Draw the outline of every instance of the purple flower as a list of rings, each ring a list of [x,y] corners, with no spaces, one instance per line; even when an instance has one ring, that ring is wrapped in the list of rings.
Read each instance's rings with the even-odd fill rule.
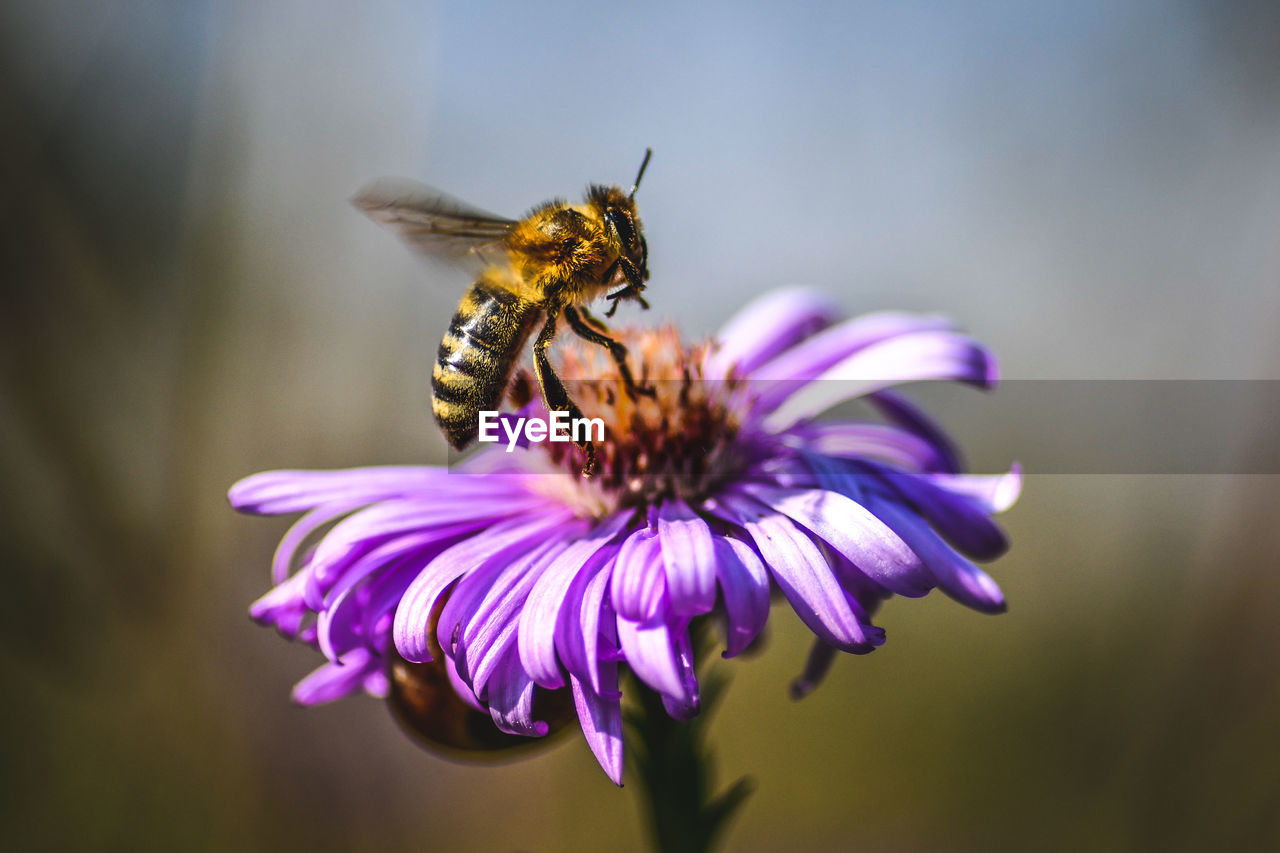
[[[807,290],[768,295],[742,310],[712,343],[685,348],[672,328],[624,333],[635,372],[656,387],[655,398],[629,399],[606,352],[574,340],[561,346],[565,384],[585,415],[606,421],[597,476],[583,479],[581,453],[569,443],[533,444],[509,454],[494,446],[453,467],[389,467],[326,472],[276,471],[251,476],[230,489],[232,505],[257,514],[305,513],[282,540],[273,560],[273,589],[251,607],[252,618],[317,647],[329,661],[297,685],[293,697],[306,705],[356,693],[395,694],[402,669],[434,661],[435,678],[506,733],[537,737],[549,731],[546,697],[569,696],[588,744],[612,781],[622,779],[623,737],[619,668],[623,664],[660,695],[673,718],[689,718],[700,708],[689,622],[713,612],[724,626],[725,658],[742,653],[763,629],[776,590],[815,635],[815,649],[792,691],[799,696],[814,687],[837,651],[867,654],[885,641],[870,616],[892,594],[919,598],[935,588],[984,613],[1006,609],[999,587],[969,559],[991,560],[1006,551],[1007,540],[989,516],[1011,506],[1020,488],[1019,470],[992,476],[965,475],[947,435],[890,386],[918,380],[952,380],[987,388],[996,382],[996,363],[985,349],[938,317],[883,313],[837,323],[831,304]],[[829,406],[861,396],[883,416],[879,421],[813,420]]]

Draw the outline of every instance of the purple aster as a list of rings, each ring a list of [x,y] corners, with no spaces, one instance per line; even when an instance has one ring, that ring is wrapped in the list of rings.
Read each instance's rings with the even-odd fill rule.
[[[722,626],[725,658],[746,650],[764,627],[776,591],[815,635],[814,649],[792,692],[798,697],[814,687],[838,651],[867,654],[886,639],[870,618],[890,595],[921,597],[934,588],[983,613],[1006,609],[1000,589],[973,561],[994,559],[1007,549],[1007,539],[989,517],[1011,506],[1021,486],[1017,467],[1005,475],[965,475],[947,435],[890,386],[921,380],[952,380],[989,389],[996,380],[996,363],[986,349],[939,317],[882,312],[839,323],[829,302],[805,290],[764,296],[736,316],[712,343],[686,347],[673,328],[624,332],[635,372],[657,388],[654,398],[628,399],[608,353],[577,341],[565,341],[560,350],[567,389],[586,415],[607,423],[596,477],[581,478],[582,454],[570,444],[536,443],[509,454],[494,446],[455,466],[265,472],[240,481],[229,492],[234,508],[258,514],[305,513],[283,538],[273,560],[274,588],[250,608],[254,619],[317,648],[328,661],[294,688],[297,702],[316,705],[361,691],[391,698],[403,721],[418,705],[414,691],[427,679],[474,715],[488,714],[495,734],[541,737],[574,710],[590,748],[614,783],[623,779],[623,726],[619,673],[622,664],[659,695],[669,715],[686,720],[701,707],[689,623],[711,613]],[[827,408],[857,397],[872,404],[881,421],[815,420]],[[447,733],[426,731],[428,741],[458,743]]]

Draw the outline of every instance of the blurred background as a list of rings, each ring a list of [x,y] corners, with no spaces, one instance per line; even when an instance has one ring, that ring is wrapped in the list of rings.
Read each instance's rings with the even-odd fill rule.
[[[785,283],[820,286],[851,312],[888,308],[947,312],[993,347],[1010,379],[1280,379],[1280,6],[1265,2],[750,4],[556,4],[15,2],[0,7],[0,566],[2,836],[10,849],[641,850],[645,840],[631,789],[614,789],[577,736],[513,766],[457,766],[413,748],[373,699],[301,711],[287,695],[319,657],[249,623],[246,606],[269,587],[268,558],[287,521],[236,517],[223,497],[232,481],[260,469],[442,461],[445,447],[428,414],[428,367],[466,278],[418,260],[345,201],[375,175],[409,175],[510,216],[592,181],[628,183],[647,145],[656,151],[639,198],[651,247],[653,313],[705,335],[750,297]],[[1077,474],[1029,475],[1021,502],[1005,517],[1015,547],[991,569],[1012,603],[1008,615],[981,617],[940,596],[883,608],[890,643],[869,657],[840,659],[824,687],[799,704],[786,696],[807,648],[807,632],[787,609],[775,609],[765,653],[726,665],[734,679],[713,731],[722,784],[749,772],[758,788],[727,837],[728,849],[1272,849],[1280,843],[1280,634],[1273,611],[1280,589],[1280,477]],[[1002,417],[997,391],[984,419],[958,437],[993,470],[1072,418]],[[1240,459],[1277,459],[1275,424],[1243,413]]]

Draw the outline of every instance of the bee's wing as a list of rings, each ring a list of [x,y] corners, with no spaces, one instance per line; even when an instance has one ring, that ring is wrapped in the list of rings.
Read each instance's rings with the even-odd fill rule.
[[[516,221],[489,213],[426,185],[403,179],[383,178],[366,185],[352,200],[353,204],[376,221],[393,228],[412,249],[471,265],[493,263],[506,255],[501,242]]]

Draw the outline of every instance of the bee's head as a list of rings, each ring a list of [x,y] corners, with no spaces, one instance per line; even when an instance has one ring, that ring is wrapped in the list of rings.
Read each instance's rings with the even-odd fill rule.
[[[647,260],[647,245],[633,198],[617,186],[594,185],[588,189],[587,200],[596,209],[611,244],[616,248],[618,255],[630,261],[640,273],[642,279],[648,279]]]
[[[619,256],[628,259],[639,273],[641,282],[650,278],[647,266],[647,245],[634,201],[636,193],[652,154],[652,149],[647,149],[630,192],[625,194],[620,187],[595,185],[589,187],[587,195],[588,202],[596,207],[611,243],[617,248]]]

